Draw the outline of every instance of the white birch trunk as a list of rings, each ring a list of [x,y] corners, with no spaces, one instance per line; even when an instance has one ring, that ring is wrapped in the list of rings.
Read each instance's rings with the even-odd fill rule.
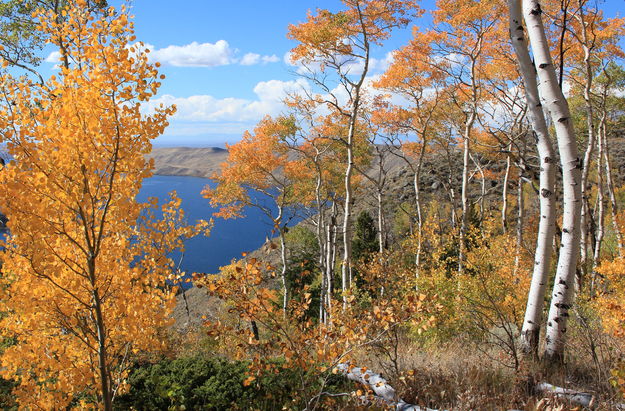
[[[617,244],[619,255],[619,257],[624,257],[624,252],[623,237],[621,233],[617,218],[618,212],[618,204],[616,198],[612,176],[612,171],[609,153],[609,147],[607,139],[607,134],[604,129],[601,138],[603,139],[604,149],[603,153],[605,166],[606,178],[606,183],[611,205],[611,213],[613,229],[617,239]]]
[[[424,148],[422,148],[416,170],[414,174],[414,178],[413,182],[415,194],[415,206],[417,214],[417,248],[415,260],[415,266],[416,264],[415,273],[416,277],[418,278],[420,273],[420,267],[422,247],[423,218],[422,213],[420,197],[420,176],[422,165]],[[425,142],[423,146],[425,148]]]
[[[618,205],[616,199],[612,177],[612,171],[609,152],[609,148],[607,136],[607,109],[606,107],[609,89],[611,82],[611,78],[605,70],[604,72],[608,78],[608,84],[604,84],[601,96],[601,120],[598,137],[600,141],[599,143],[603,149],[603,160],[605,167],[605,177],[606,187],[611,207],[612,226],[617,240],[617,245],[619,257],[623,258],[623,239],[617,219],[618,209]],[[603,172],[603,170],[599,170],[599,174]]]
[[[480,189],[481,187],[479,203],[480,211],[479,217],[480,225],[483,220],[485,212],[485,200],[486,196],[485,175],[483,169],[479,162],[475,157],[476,156],[471,155],[470,157],[472,161],[475,165],[480,175]]]
[[[334,271],[336,260],[336,229],[337,207],[335,199],[332,199],[332,204],[330,220],[327,226],[326,263],[326,300],[327,312],[331,314],[332,308],[332,299],[334,291]]]
[[[280,226],[280,251],[282,267],[281,272],[281,277],[283,289],[283,311],[286,313],[289,298],[288,291],[286,276],[287,267],[286,246],[285,240],[284,229]]]
[[[361,92],[362,86],[367,75],[369,66],[369,45],[366,30],[363,33],[363,46],[364,54],[363,59],[364,67],[359,80],[353,87],[350,94],[353,98],[350,116],[347,140],[347,162],[345,174],[345,198],[343,228],[343,242],[344,252],[342,264],[342,279],[343,307],[347,308],[347,298],[346,291],[351,288],[352,278],[352,222],[351,222],[353,187],[352,186],[352,179],[354,164],[354,140],[360,105]],[[360,17],[362,22],[362,14]]]
[[[335,369],[350,380],[361,384],[369,388],[375,394],[376,398],[381,400],[384,406],[393,408],[397,410],[406,411],[437,411],[429,408],[425,408],[415,405],[407,403],[397,397],[395,390],[381,375],[365,368],[353,367],[348,363],[339,363]]]
[[[505,235],[507,231],[507,213],[508,203],[507,199],[508,191],[509,178],[511,169],[511,158],[509,153],[506,159],[506,170],[504,175],[502,195],[501,221],[502,227],[502,231]],[[512,148],[510,143],[508,146],[508,151],[510,152]]]
[[[319,320],[323,323],[327,323],[327,312],[326,295],[327,291],[326,260],[326,253],[325,251],[327,246],[326,239],[326,230],[325,211],[323,207],[321,198],[322,176],[322,171],[319,166],[318,153],[314,158],[317,174],[316,179],[315,194],[317,213],[317,220],[316,231],[317,241],[319,248],[319,253],[318,262],[321,275],[321,285],[319,307]]]
[[[326,242],[327,246],[326,253],[326,270],[324,274],[325,278],[325,286],[326,288],[325,293],[326,299],[325,303],[328,316],[328,320],[330,315],[332,302],[331,300],[333,291],[333,266],[332,255],[334,246],[333,229],[333,224],[331,223],[327,225],[326,230],[327,239]]]
[[[524,182],[522,174],[520,173],[518,182],[517,199],[517,214],[516,233],[515,256],[514,264],[513,275],[517,274],[520,263],[520,259],[521,251],[523,243],[523,234],[524,212]]]
[[[581,162],[578,154],[575,135],[567,102],[559,86],[541,16],[542,12],[539,0],[523,0],[523,12],[540,82],[539,89],[552,118],[557,137],[563,176],[563,216],[561,245],[546,333],[546,344],[544,356],[548,362],[561,361],[563,357],[569,310],[574,300],[575,288],[575,273],[580,250],[580,219],[582,199],[581,192]]]
[[[351,287],[352,273],[351,261],[352,251],[352,225],[351,221],[352,207],[352,187],[353,161],[353,127],[355,127],[355,118],[354,124],[350,124],[350,127],[347,144],[347,165],[345,173],[345,194],[343,224],[343,256],[341,276],[342,283],[343,303],[345,309],[347,306],[347,290]]]
[[[581,245],[580,253],[581,259],[581,274],[585,274],[587,270],[588,240],[588,225],[590,209],[588,197],[590,193],[588,182],[591,161],[596,139],[593,118],[594,117],[591,99],[592,78],[593,72],[590,60],[590,49],[588,46],[588,39],[583,17],[582,18],[582,37],[584,54],[585,72],[584,98],[586,113],[586,122],[588,137],[587,145],[583,160],[581,181],[582,195],[581,222],[581,233],[580,237]],[[579,278],[577,282],[581,289],[583,279]]]
[[[593,249],[593,254],[591,280],[591,294],[593,294],[596,286],[597,273],[596,269],[600,262],[602,245],[605,233],[605,206],[603,170],[604,145],[604,141],[602,137],[602,131],[605,126],[605,116],[602,116],[599,128],[599,137],[597,140],[598,147],[597,164],[597,210],[595,211],[596,221],[595,243]]]
[[[544,382],[536,385],[535,389],[547,395],[551,395],[582,406],[582,407],[587,408],[594,409],[595,398],[592,394],[570,389],[562,388]]]
[[[463,154],[462,188],[461,195],[461,202],[462,212],[459,236],[458,274],[462,274],[464,271],[465,245],[468,220],[469,205],[468,202],[468,181],[470,153],[470,141],[472,128],[476,118],[476,112],[472,111],[466,121],[463,136],[464,147]]]
[[[522,23],[521,0],[509,0],[510,14],[510,33],[524,83],[528,112],[537,141],[537,149],[540,161],[540,217],[535,254],[534,266],[521,335],[521,344],[523,352],[537,354],[544,301],[547,286],[555,233],[555,176],[556,168],[554,163],[555,153],[540,100],[535,70],[529,52]]]
[[[383,194],[381,190],[378,190],[377,197],[378,219],[378,238],[379,252],[381,255],[384,251],[384,246],[385,230],[383,210]]]

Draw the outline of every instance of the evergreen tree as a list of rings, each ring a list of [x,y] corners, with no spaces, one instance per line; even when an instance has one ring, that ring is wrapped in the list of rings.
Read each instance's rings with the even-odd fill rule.
[[[354,259],[357,260],[363,259],[367,261],[370,255],[378,250],[377,235],[377,231],[374,220],[368,211],[362,211],[357,218],[354,239],[352,243],[353,255]]]

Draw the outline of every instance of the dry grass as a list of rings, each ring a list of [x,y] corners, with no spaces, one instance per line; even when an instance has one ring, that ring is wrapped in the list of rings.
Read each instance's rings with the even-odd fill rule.
[[[538,382],[547,382],[562,387],[591,393],[596,396],[595,405],[597,410],[618,410],[617,405],[623,402],[609,382],[609,372],[615,361],[622,353],[617,342],[597,329],[576,320],[572,321],[567,362],[564,366],[555,369],[527,360],[522,361],[519,371],[504,365],[509,362],[504,351],[493,348],[478,350],[473,344],[461,339],[445,344],[420,348],[406,336],[398,339],[398,353],[395,361],[391,361],[379,350],[371,352],[359,361],[367,362],[381,372],[397,390],[400,397],[406,402],[435,409],[458,410],[567,410],[582,409],[563,400],[548,398],[534,390]]]

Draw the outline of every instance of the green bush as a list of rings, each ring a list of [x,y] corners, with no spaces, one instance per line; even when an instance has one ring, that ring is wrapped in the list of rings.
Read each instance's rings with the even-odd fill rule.
[[[224,359],[192,357],[172,360],[163,360],[159,363],[136,366],[129,377],[130,391],[115,400],[116,408],[122,410],[213,410],[236,409],[281,409],[289,400],[289,393],[296,389],[291,385],[296,381],[287,369],[279,374],[266,376],[254,382],[249,386],[243,385],[248,367],[246,362],[232,362]]]

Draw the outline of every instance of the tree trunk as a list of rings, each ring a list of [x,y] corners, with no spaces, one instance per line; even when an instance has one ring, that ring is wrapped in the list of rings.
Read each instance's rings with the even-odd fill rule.
[[[581,183],[582,195],[580,249],[581,267],[580,275],[584,275],[587,271],[588,247],[589,241],[588,236],[590,213],[590,209],[588,197],[590,193],[590,188],[588,185],[588,178],[590,169],[590,165],[596,140],[593,117],[594,117],[591,99],[591,92],[593,72],[590,61],[590,50],[587,44],[587,33],[584,26],[582,29],[584,55],[585,71],[584,99],[586,112],[586,124],[588,136],[587,145],[583,161]],[[584,279],[579,278],[577,282],[581,288]]]
[[[468,171],[470,156],[470,145],[471,131],[476,118],[476,112],[472,111],[467,118],[463,135],[463,141],[464,145],[463,154],[462,188],[461,197],[462,215],[459,236],[458,274],[462,274],[464,270],[464,266],[466,233],[468,228],[468,214],[469,210],[468,197]]]
[[[567,102],[558,83],[541,16],[542,12],[539,0],[523,0],[523,14],[528,30],[528,34],[534,55],[536,67],[540,81],[540,90],[551,116],[556,132],[563,176],[563,217],[561,246],[552,299],[548,317],[544,358],[549,362],[561,361],[563,357],[569,310],[574,300],[575,288],[575,272],[580,250],[580,219],[582,198],[581,197],[581,164],[577,149],[575,135]]]
[[[600,136],[603,147],[603,156],[605,167],[606,188],[608,192],[611,208],[611,213],[613,229],[615,233],[619,255],[619,257],[624,257],[623,248],[623,239],[617,219],[618,211],[618,206],[616,198],[612,176],[612,170],[609,152],[609,146],[607,136],[607,125],[605,116],[607,116],[605,107],[607,96],[607,90],[604,90],[603,101],[602,100],[604,121],[603,125],[600,129]]]
[[[344,205],[343,228],[343,252],[344,250],[342,265],[342,282],[343,304],[345,309],[347,305],[347,290],[351,287],[352,273],[351,261],[352,249],[352,225],[351,221],[352,205],[352,185],[353,161],[353,143],[352,139],[353,133],[351,129],[354,125],[350,125],[350,130],[347,145],[347,165],[345,173],[345,198]]]
[[[287,268],[286,245],[284,232],[284,228],[280,226],[280,236],[279,234],[280,242],[280,251],[282,267],[281,272],[281,276],[283,291],[283,311],[286,313],[289,298],[288,291],[286,276]]]
[[[334,291],[334,270],[336,259],[336,229],[337,207],[335,199],[333,199],[331,211],[330,220],[327,226],[326,263],[326,303],[328,315],[330,315],[332,307],[332,299]]]
[[[518,184],[517,199],[517,214],[516,233],[515,256],[514,264],[513,275],[517,274],[520,263],[520,259],[523,243],[523,234],[524,212],[524,182],[522,172],[519,176]]]
[[[420,175],[422,167],[423,157],[425,142],[424,143],[419,158],[413,181],[415,194],[415,205],[417,216],[417,248],[415,260],[415,266],[416,264],[415,272],[417,278],[420,273],[420,263],[422,248],[422,239],[423,225],[422,208],[420,198]]]
[[[326,242],[326,232],[325,211],[322,205],[321,196],[322,176],[322,172],[319,166],[318,160],[319,162],[318,156],[315,156],[314,160],[316,167],[317,175],[316,179],[315,196],[317,208],[317,216],[316,233],[319,250],[318,264],[321,275],[321,285],[319,305],[319,318],[322,323],[326,323],[327,319],[326,294],[327,290],[326,263],[326,256],[325,249],[327,245]]]
[[[529,52],[522,21],[521,0],[509,0],[510,14],[510,33],[524,85],[528,112],[536,138],[537,149],[540,162],[539,188],[540,216],[534,262],[534,266],[521,335],[521,345],[524,353],[537,355],[542,315],[555,235],[555,176],[556,168],[554,163],[555,153],[540,100],[535,70]]]
[[[472,161],[475,165],[480,175],[480,189],[481,187],[479,203],[480,211],[479,215],[480,227],[483,221],[485,213],[485,200],[486,196],[485,175],[483,169],[481,165],[475,157],[475,156],[471,155],[470,157]]]
[[[507,202],[508,188],[509,180],[511,168],[511,158],[510,154],[512,147],[511,142],[508,146],[508,154],[506,158],[506,168],[503,183],[502,198],[501,219],[502,231],[505,235],[507,231],[507,216],[508,200]]]
[[[593,249],[593,254],[591,280],[591,294],[594,294],[595,287],[596,285],[597,273],[596,269],[600,261],[602,244],[605,232],[605,205],[603,171],[604,143],[601,137],[601,131],[605,126],[605,116],[601,117],[599,137],[597,141],[598,145],[597,168],[597,210],[595,211],[596,219],[596,226],[595,241]]]
[[[350,119],[346,144],[347,146],[347,163],[345,173],[345,196],[344,209],[343,232],[343,243],[344,251],[342,265],[342,279],[343,307],[346,308],[347,304],[347,298],[346,291],[351,288],[352,280],[352,224],[351,220],[353,195],[352,178],[354,166],[354,140],[359,109],[361,88],[368,70],[368,46],[364,63],[365,67],[359,83],[357,83],[352,91],[354,98],[350,115]]]
[[[112,411],[112,400],[113,400],[110,371],[108,363],[107,344],[107,335],[103,312],[102,311],[102,302],[97,283],[95,257],[90,257],[88,263],[89,279],[91,283],[94,315],[95,324],[97,333],[98,363],[99,372],[101,381],[100,382],[102,400],[102,404],[105,411]],[[94,250],[93,255],[97,254]]]
[[[383,196],[382,191],[380,188],[377,193],[377,197],[378,219],[378,246],[379,250],[378,250],[380,254],[384,252],[384,245],[385,231],[383,211]]]

